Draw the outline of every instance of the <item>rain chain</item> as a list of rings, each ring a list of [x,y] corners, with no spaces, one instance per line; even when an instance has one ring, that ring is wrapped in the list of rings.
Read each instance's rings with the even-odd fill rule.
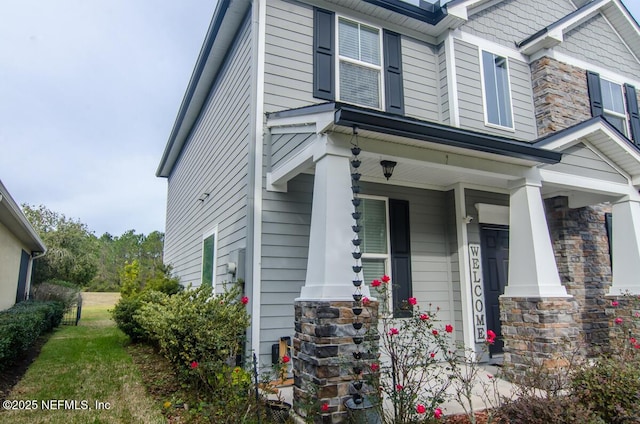
[[[361,151],[360,147],[358,146],[357,127],[354,127],[353,134],[356,142],[352,142],[351,152],[353,156],[351,159],[351,169],[352,189],[353,195],[352,202],[354,209],[352,216],[355,221],[355,225],[351,226],[355,236],[352,241],[353,247],[352,255],[356,262],[352,268],[355,274],[353,282],[355,289],[353,296],[354,301],[352,309],[354,316],[353,328],[355,329],[355,334],[353,337],[353,341],[356,346],[353,356],[355,360],[352,370],[357,379],[351,383],[354,390],[352,392],[352,398],[355,404],[360,405],[363,401],[363,397],[361,392],[363,385],[361,378],[363,370],[363,358],[362,345],[365,339],[363,330],[363,322],[359,319],[364,309],[363,301],[362,286],[363,280],[359,277],[362,270],[361,255],[362,257],[360,233],[362,229],[360,222],[362,216],[359,207],[362,201],[359,197],[360,189],[359,182],[362,174],[358,172],[361,162],[358,157]]]

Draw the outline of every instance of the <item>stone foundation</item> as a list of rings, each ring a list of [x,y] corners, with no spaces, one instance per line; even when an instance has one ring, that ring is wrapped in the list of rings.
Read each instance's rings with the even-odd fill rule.
[[[361,361],[355,361],[353,353],[359,349],[353,340],[354,336],[364,336],[370,325],[377,326],[378,302],[371,301],[356,319],[364,324],[362,329],[356,330],[353,325],[356,318],[352,309],[357,303],[350,301],[295,301],[295,333],[293,341],[294,407],[295,413],[303,417],[308,416],[316,423],[346,423],[349,416],[344,402],[352,398],[353,390],[351,382],[355,380],[354,366],[360,366],[365,370],[366,353]],[[368,350],[366,341],[359,348],[363,353]],[[329,408],[326,412],[319,409],[322,404],[327,404]]]
[[[577,347],[580,331],[575,319],[578,312],[578,305],[573,297],[565,298],[512,298],[501,296],[500,303],[504,351],[505,375],[513,382],[522,381],[527,371],[534,367],[543,367],[550,370],[567,364],[566,358],[570,358]]]

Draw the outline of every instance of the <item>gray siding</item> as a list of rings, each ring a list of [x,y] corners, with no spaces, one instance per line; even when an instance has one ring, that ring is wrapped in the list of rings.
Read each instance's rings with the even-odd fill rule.
[[[167,220],[164,256],[165,262],[174,266],[174,271],[183,284],[200,285],[201,279],[203,234],[217,225],[217,267],[216,272],[218,285],[229,276],[224,273],[229,253],[246,246],[246,210],[247,198],[248,144],[250,137],[251,101],[251,33],[248,18],[236,41],[184,148],[181,156],[168,180]],[[202,201],[198,201],[204,193],[211,193]]]
[[[584,177],[596,178],[607,181],[622,183],[626,183],[627,179],[622,175],[618,171],[581,143],[568,149],[563,153],[561,162],[557,164],[545,166],[546,169],[557,171]]]
[[[640,64],[622,42],[618,35],[602,15],[598,14],[566,34],[563,42],[555,50],[598,65],[605,68],[611,69],[620,74],[635,78],[640,72]]]
[[[270,155],[270,165],[272,168],[277,166],[285,159],[297,153],[302,150],[310,144],[316,139],[316,133],[301,133],[299,134],[280,134],[271,136]]]
[[[463,26],[462,30],[486,39],[509,47],[514,49],[514,42],[522,41],[557,20],[576,10],[570,0],[505,0],[476,14],[472,15],[468,23]]]
[[[288,193],[269,192],[263,189],[262,220],[262,255],[261,286],[262,306],[261,323],[260,362],[267,365],[271,360],[271,346],[284,336],[294,336],[294,299],[300,296],[300,291],[305,282],[309,240],[313,184],[313,176],[302,174],[288,182]]]
[[[264,96],[265,112],[270,112],[306,106],[322,101],[313,98],[313,10],[311,6],[281,0],[267,1],[267,9],[265,49],[265,91]]]
[[[403,77],[405,106],[405,115],[431,121],[439,121],[439,89],[438,58],[433,47],[415,39],[402,36]]]
[[[449,207],[447,196],[445,192],[369,183],[363,182],[362,187],[362,194],[374,195],[409,201],[410,220],[411,258],[413,294],[417,299],[421,308],[428,309],[430,302],[434,308],[440,307],[439,318],[444,322],[451,323],[455,319],[451,269],[451,259],[449,251],[450,238],[447,229],[448,217],[454,213]]]
[[[480,52],[477,46],[456,39],[455,44],[455,57],[458,88],[460,123],[461,127],[529,141],[534,140],[537,136],[530,71],[527,64],[510,58],[508,64],[511,88],[513,116],[515,131],[503,130],[485,125],[483,98],[480,70]]]

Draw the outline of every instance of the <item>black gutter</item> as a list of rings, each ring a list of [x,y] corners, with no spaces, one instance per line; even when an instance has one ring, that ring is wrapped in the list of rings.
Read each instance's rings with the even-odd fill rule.
[[[528,143],[507,138],[458,128],[449,126],[386,113],[337,103],[334,121],[336,125],[351,127],[392,135],[421,140],[433,143],[457,147],[487,153],[551,164],[560,162],[562,155],[559,153],[535,147]]]
[[[441,21],[446,16],[446,12],[439,5],[421,1],[421,5],[420,7],[398,0],[363,0],[366,2],[421,21],[434,25]]]

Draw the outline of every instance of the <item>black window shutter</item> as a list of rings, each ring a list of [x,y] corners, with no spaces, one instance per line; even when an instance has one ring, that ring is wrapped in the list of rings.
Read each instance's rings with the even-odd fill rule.
[[[333,12],[317,8],[314,8],[314,34],[313,47],[314,51],[313,62],[313,97],[331,101],[335,100],[335,68],[334,64],[335,50],[335,30],[334,32],[335,21]]]
[[[640,114],[638,104],[638,100],[635,87],[626,83],[624,86],[627,106],[627,110],[629,114],[630,118],[631,137],[636,145],[640,145]]]
[[[603,115],[603,107],[601,87],[599,74],[591,71],[587,71],[587,80],[588,90],[590,101],[591,111],[592,117],[600,116]]]
[[[405,200],[389,199],[389,206],[390,237],[391,253],[391,268],[393,280],[392,283],[393,307],[394,317],[407,317],[411,316],[411,312],[407,307],[407,299],[412,297],[411,261],[410,240],[409,202]]]
[[[383,32],[383,40],[385,84],[385,108],[387,112],[404,115],[404,97],[403,88],[402,65],[401,38],[400,34],[385,30]]]

